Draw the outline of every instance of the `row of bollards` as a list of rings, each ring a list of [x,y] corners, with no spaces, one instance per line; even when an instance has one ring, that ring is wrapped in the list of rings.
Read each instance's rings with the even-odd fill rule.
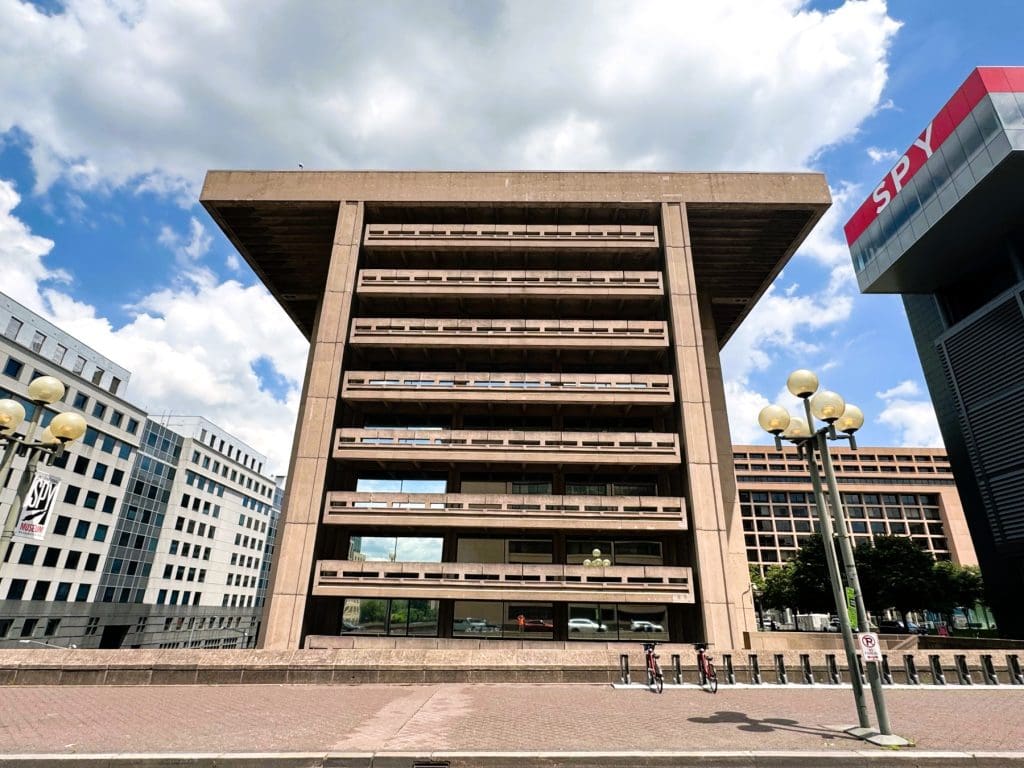
[[[980,677],[986,685],[999,685],[1004,683],[996,669],[992,654],[982,654],[980,658]],[[1018,654],[1006,654],[1005,679],[1012,685],[1024,685],[1024,671]],[[974,685],[975,681],[965,654],[954,654],[953,672],[959,685]],[[934,685],[947,685],[946,671],[938,654],[929,654],[927,674]],[[825,654],[825,683],[835,685],[843,683],[843,676],[835,654]],[[903,658],[903,669],[907,685],[922,685],[922,680],[914,654],[905,654]],[[801,683],[807,685],[818,684],[809,654],[799,654],[799,674]],[[727,684],[735,684],[737,680],[732,654],[723,654],[719,680]],[[748,667],[749,683],[760,686],[763,682],[759,654],[750,653],[748,657]],[[790,683],[784,654],[774,654],[774,669],[775,683],[783,685]],[[673,684],[680,685],[684,682],[680,654],[671,654],[670,669]],[[881,677],[883,683],[889,685],[895,684],[888,655],[882,654]],[[620,678],[623,684],[630,684],[629,654],[620,654]],[[858,655],[858,673],[863,684],[867,682],[862,660]],[[699,685],[704,683],[703,676],[698,669],[697,674]]]

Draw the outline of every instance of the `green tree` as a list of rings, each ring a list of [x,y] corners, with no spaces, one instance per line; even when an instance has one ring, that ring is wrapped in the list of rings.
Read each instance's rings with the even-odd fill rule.
[[[805,612],[828,613],[835,611],[835,604],[830,585],[823,541],[819,534],[807,539],[790,562],[791,573],[790,577],[793,605]]]
[[[871,545],[860,544],[855,555],[857,561],[859,578],[866,605],[876,611],[888,608],[894,608],[906,622],[908,612],[928,606],[935,596],[935,561],[929,553],[909,538],[904,536],[878,536]]]
[[[947,623],[952,624],[952,612],[957,608],[969,609],[984,600],[984,586],[979,569],[975,566],[961,566],[948,561],[939,561],[934,565],[932,598],[928,605],[933,610],[945,616]]]
[[[781,610],[790,609],[797,605],[792,581],[793,569],[791,562],[781,565],[768,567],[763,581],[762,598],[763,603],[768,607]]]

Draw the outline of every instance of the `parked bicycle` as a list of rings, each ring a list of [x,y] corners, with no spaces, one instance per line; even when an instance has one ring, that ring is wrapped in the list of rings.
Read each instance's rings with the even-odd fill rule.
[[[645,659],[647,675],[647,684],[658,693],[663,693],[664,680],[662,671],[658,660],[659,656],[655,651],[656,642],[644,642],[643,644],[645,655]]]
[[[706,643],[698,643],[694,645],[697,652],[697,666],[701,686],[707,685],[712,693],[717,693],[718,687],[718,681],[712,657],[707,654],[706,652],[710,644]]]

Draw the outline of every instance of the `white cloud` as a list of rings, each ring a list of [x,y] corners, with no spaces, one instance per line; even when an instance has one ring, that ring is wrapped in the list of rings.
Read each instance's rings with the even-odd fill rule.
[[[907,399],[922,394],[918,384],[911,380],[906,380],[887,390],[875,394],[886,404],[876,421],[888,426],[893,430],[898,445],[912,447],[944,447],[933,406],[929,399]]]
[[[174,253],[179,262],[186,265],[198,262],[209,250],[212,244],[212,238],[207,232],[203,224],[194,217],[191,217],[187,239],[166,225],[161,228],[157,241]]]
[[[871,160],[876,163],[894,161],[900,154],[895,150],[883,150],[873,146],[867,148],[866,152]]]
[[[0,70],[20,74],[5,81],[0,106],[0,134],[18,126],[28,137],[39,191],[63,178],[79,189],[100,190],[126,185],[192,203],[207,168],[346,168],[563,168],[794,169],[804,166],[824,148],[845,140],[877,109],[886,74],[886,55],[899,24],[888,17],[883,0],[847,1],[826,14],[799,0],[738,0],[711,3],[574,1],[554,5],[533,0],[498,3],[322,3],[297,10],[284,0],[266,0],[255,7],[230,0],[186,0],[132,5],[131,11],[95,0],[68,0],[61,13],[47,14],[19,0],[0,0]]]
[[[917,382],[908,379],[903,381],[891,388],[880,392],[876,392],[876,396],[883,400],[887,400],[902,397],[911,397],[919,395],[921,391]]]
[[[308,345],[263,286],[246,287],[235,281],[218,283],[208,271],[192,266],[174,285],[151,293],[129,308],[133,319],[117,329],[88,304],[74,300],[64,284],[69,276],[46,268],[44,261],[55,243],[37,236],[11,212],[19,200],[11,183],[0,180],[0,258],[5,268],[3,291],[133,373],[125,397],[151,412],[203,415],[269,456],[269,469],[286,471]],[[262,388],[251,364],[267,356],[278,372],[290,380],[283,403]],[[185,255],[204,252],[202,227],[192,226],[188,242],[175,241]]]

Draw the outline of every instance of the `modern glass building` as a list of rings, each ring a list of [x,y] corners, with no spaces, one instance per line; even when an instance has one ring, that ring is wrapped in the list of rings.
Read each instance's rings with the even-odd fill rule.
[[[909,320],[996,618],[1003,635],[1024,638],[1024,615],[1018,607],[1024,589],[1024,450],[1019,437],[1024,433],[1024,411],[1019,407],[1024,378],[1024,139],[1024,68],[985,67],[974,70],[847,223],[846,234],[861,289],[866,292],[902,294]]]
[[[382,634],[428,645],[490,641],[702,639],[736,648],[754,622],[718,356],[719,350],[831,202],[822,176],[810,174],[210,172],[201,198],[205,207],[312,343],[261,643],[268,648],[359,646]]]

